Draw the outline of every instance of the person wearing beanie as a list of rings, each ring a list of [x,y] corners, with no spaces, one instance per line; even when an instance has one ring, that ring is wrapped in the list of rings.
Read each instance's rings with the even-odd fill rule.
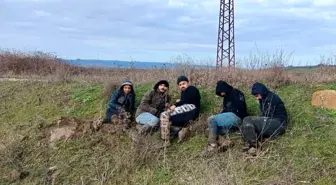
[[[169,85],[168,81],[164,80],[160,80],[154,85],[153,89],[148,91],[143,97],[138,107],[135,115],[136,119],[138,132],[142,134],[147,132],[153,129],[157,128],[158,125],[160,120],[159,119],[159,115],[168,108],[169,108],[171,101],[171,96],[168,94],[169,90]]]
[[[285,133],[288,125],[288,117],[286,109],[284,103],[278,95],[268,89],[264,84],[258,82],[253,84],[251,94],[256,97],[259,102],[259,106],[261,114],[260,116],[249,116],[243,119],[243,123],[241,127],[242,134],[245,140],[245,144],[243,150],[248,152],[249,154],[254,155],[259,147],[259,141],[261,141],[265,138],[272,139],[270,138],[275,138]]]
[[[189,79],[185,76],[180,76],[177,80],[177,84],[181,92],[180,98],[175,104],[170,107],[168,111],[163,112],[160,116],[160,121],[162,122],[161,127],[161,133],[162,139],[166,139],[169,137],[171,128],[178,133],[179,138],[178,142],[182,141],[182,140],[187,134],[188,130],[188,126],[195,120],[199,117],[201,97],[199,91],[196,87],[189,84]]]
[[[107,106],[106,117],[104,118],[102,123],[111,123],[112,119],[112,117],[115,117],[119,119],[131,119],[131,116],[135,109],[135,100],[136,94],[135,94],[132,82],[128,80],[126,80],[121,84],[120,88],[113,92],[110,98],[109,102]]]
[[[225,140],[218,144],[218,139],[219,135],[225,135],[229,133],[233,129],[238,129],[241,124],[243,119],[247,116],[247,107],[244,94],[239,90],[233,87],[224,81],[221,80],[217,82],[216,88],[216,92],[215,92],[217,96],[223,97],[223,109],[220,114],[210,116],[207,120],[209,129],[208,144],[204,151],[205,152],[215,152],[233,146],[233,142],[230,140]]]

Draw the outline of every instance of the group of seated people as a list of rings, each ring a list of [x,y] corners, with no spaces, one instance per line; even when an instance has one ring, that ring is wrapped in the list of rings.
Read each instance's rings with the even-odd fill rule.
[[[132,115],[135,113],[136,130],[141,135],[157,129],[161,129],[161,138],[169,143],[172,136],[179,135],[179,142],[199,116],[200,112],[201,98],[199,90],[194,86],[190,84],[187,76],[180,76],[177,80],[177,84],[181,93],[180,98],[173,102],[172,98],[169,94],[169,82],[165,80],[161,80],[156,83],[153,88],[144,95],[135,112],[135,93],[133,85],[131,81],[127,81],[123,82],[119,89],[113,93],[107,107],[106,116],[102,123],[111,123],[113,116],[119,119],[130,118],[125,114]],[[227,135],[231,130],[240,130],[242,136],[245,142],[243,150],[249,152],[255,152],[260,146],[260,142],[265,138],[270,139],[282,135],[287,128],[288,124],[287,112],[284,103],[278,95],[271,91],[263,84],[257,82],[252,85],[251,93],[259,102],[260,116],[252,116],[248,115],[245,95],[239,90],[233,87],[223,80],[217,82],[215,94],[223,98],[223,109],[220,113],[211,116],[207,119],[209,130],[208,143],[203,152],[208,152],[219,151],[223,145],[219,143],[219,137]]]

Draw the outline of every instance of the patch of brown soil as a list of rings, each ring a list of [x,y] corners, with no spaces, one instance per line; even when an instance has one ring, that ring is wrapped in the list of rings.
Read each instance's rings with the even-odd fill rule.
[[[50,126],[44,130],[44,134],[48,141],[53,147],[53,143],[60,140],[64,140],[66,141],[70,139],[78,138],[86,136],[91,135],[98,132],[103,133],[112,134],[125,132],[131,125],[124,122],[115,122],[115,121],[110,124],[102,124],[102,118],[95,118],[91,120],[86,120],[75,117],[62,117],[56,121],[56,123]]]
[[[323,91],[318,91],[314,93],[313,92],[312,99],[312,105],[315,106],[320,107],[324,107],[330,109],[336,110],[336,91],[334,90],[321,90]]]

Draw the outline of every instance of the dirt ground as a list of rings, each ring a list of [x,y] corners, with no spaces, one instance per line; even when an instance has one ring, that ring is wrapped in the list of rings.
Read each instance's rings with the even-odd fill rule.
[[[107,134],[111,134],[122,133],[127,131],[130,125],[126,125],[122,122],[118,122],[116,118],[113,122],[109,124],[102,124],[102,118],[95,118],[91,120],[86,120],[75,117],[62,117],[57,120],[54,124],[44,129],[45,138],[50,142],[51,146],[57,141],[62,140],[66,140],[88,136],[96,132]]]

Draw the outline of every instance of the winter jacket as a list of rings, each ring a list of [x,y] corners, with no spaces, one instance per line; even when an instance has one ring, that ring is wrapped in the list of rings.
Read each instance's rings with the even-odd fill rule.
[[[171,102],[171,97],[167,92],[163,93],[159,91],[158,92],[159,81],[153,88],[153,89],[147,92],[142,99],[139,106],[138,107],[136,112],[135,117],[138,117],[141,113],[148,112],[154,115],[155,116],[159,117],[159,116],[165,109],[167,103],[170,104]]]
[[[119,114],[121,109],[123,109],[123,111],[130,112],[132,113],[134,111],[135,107],[135,99],[136,95],[133,88],[133,85],[130,81],[125,81],[120,87],[118,90],[114,91],[107,106],[107,110],[106,117],[108,119],[110,119],[112,115],[117,115]],[[130,85],[132,88],[131,92],[130,93],[126,95],[123,90],[124,85]]]
[[[191,104],[195,105],[196,109],[196,117],[198,117],[199,116],[200,108],[201,97],[198,89],[194,86],[188,86],[185,91],[182,91],[181,93],[181,97],[179,102],[175,103],[175,106],[180,106],[186,104]]]
[[[256,82],[258,83],[253,84],[251,94],[255,96],[255,95],[259,94],[263,97],[262,98],[259,102],[260,112],[261,110],[261,116],[273,118],[278,119],[285,125],[283,126],[287,126],[288,118],[287,112],[284,103],[278,95],[271,91],[267,89],[267,87],[261,83]]]
[[[225,95],[223,101],[223,109],[222,113],[229,112],[231,112],[242,119],[246,117],[247,115],[247,107],[244,94],[239,90],[234,88],[228,84],[224,81],[218,81],[217,83],[216,90],[216,94],[221,97],[221,93],[225,91]]]

